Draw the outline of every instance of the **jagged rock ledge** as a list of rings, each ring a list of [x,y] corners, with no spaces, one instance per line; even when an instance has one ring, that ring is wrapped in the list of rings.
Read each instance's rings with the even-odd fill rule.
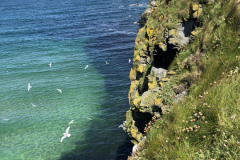
[[[193,40],[196,33],[194,30],[199,25],[197,20],[202,13],[202,4],[195,3],[187,5],[188,7],[182,9],[183,14],[175,20],[172,20],[170,15],[158,10],[157,11],[159,5],[169,5],[170,1],[159,1],[151,0],[149,7],[146,10],[141,17],[139,23],[143,26],[139,31],[135,41],[135,45],[133,63],[129,76],[131,83],[128,97],[129,99],[130,108],[126,114],[126,120],[124,124],[124,130],[131,137],[132,141],[135,145],[134,150],[136,150],[138,144],[145,139],[146,132],[145,131],[147,125],[153,118],[157,118],[170,111],[172,103],[177,103],[187,95],[189,86],[189,83],[185,82],[175,87],[170,96],[174,97],[174,102],[167,102],[164,89],[169,85],[175,85],[171,83],[171,78],[176,72],[167,70],[169,66],[178,52]]]

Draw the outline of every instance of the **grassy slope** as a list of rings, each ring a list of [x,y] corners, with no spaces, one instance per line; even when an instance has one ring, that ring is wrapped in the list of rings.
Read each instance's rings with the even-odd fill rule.
[[[207,4],[203,6],[203,14],[199,19],[202,26],[196,29],[197,33],[194,41],[182,50],[175,59],[169,68],[169,70],[178,72],[175,76],[171,78],[171,82],[175,84],[181,84],[181,82],[186,81],[191,85],[188,95],[185,100],[173,106],[172,110],[154,123],[147,134],[147,139],[144,144],[141,144],[139,152],[132,156],[131,159],[222,159],[239,159],[240,157],[240,103],[240,78],[239,74],[240,60],[240,33],[239,29],[240,15],[240,5],[237,0],[216,0],[211,4]],[[184,0],[180,0],[177,3],[183,2]],[[190,1],[185,0],[189,5]],[[176,2],[172,0],[172,3]]]

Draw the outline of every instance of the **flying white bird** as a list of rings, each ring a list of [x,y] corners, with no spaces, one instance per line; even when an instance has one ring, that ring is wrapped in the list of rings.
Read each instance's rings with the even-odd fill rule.
[[[92,118],[86,117],[90,120],[92,120]]]
[[[34,108],[36,105],[32,103],[31,103]]]
[[[62,92],[62,90],[57,88],[57,89],[61,94]]]
[[[69,123],[69,125],[73,123],[75,121],[73,120],[72,119]]]
[[[63,140],[64,139],[67,137],[70,137],[72,135],[70,134],[69,133],[70,125],[66,130],[65,134],[64,132],[63,135],[63,136],[60,141],[61,143]]]
[[[88,67],[88,65],[86,65],[85,68],[86,70]]]
[[[105,60],[106,64],[110,64],[106,61]]]
[[[131,59],[129,59],[129,64],[131,61]]]
[[[48,64],[50,65],[49,66],[51,67],[52,66],[52,62]]]
[[[30,89],[31,88],[33,87],[29,84],[31,83],[28,83],[28,92]]]

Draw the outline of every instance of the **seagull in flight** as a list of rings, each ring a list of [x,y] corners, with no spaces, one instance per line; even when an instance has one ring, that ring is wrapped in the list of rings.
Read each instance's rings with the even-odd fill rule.
[[[70,137],[72,135],[70,134],[69,133],[70,125],[66,130],[65,134],[64,132],[63,135],[63,136],[60,141],[61,143],[63,140],[64,139],[67,137]]]
[[[90,120],[92,120],[92,118],[86,117]]]
[[[131,61],[131,59],[129,59],[129,64]]]
[[[106,61],[105,60],[106,64],[110,64]]]
[[[49,66],[51,67],[52,66],[52,62],[48,64],[50,65]]]
[[[30,89],[31,88],[33,87],[29,84],[31,83],[28,83],[28,92]]]
[[[86,70],[88,67],[88,65],[86,65],[85,68]]]
[[[61,94],[62,92],[62,90],[57,88],[57,89]]]
[[[69,123],[69,125],[73,123],[75,121],[73,120],[72,119]]]
[[[32,103],[31,103],[34,108],[36,105]]]

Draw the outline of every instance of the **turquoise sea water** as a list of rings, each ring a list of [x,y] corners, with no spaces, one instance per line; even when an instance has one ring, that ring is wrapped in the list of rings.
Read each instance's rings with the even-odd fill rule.
[[[0,87],[0,160],[29,159],[85,159],[125,159],[130,152],[131,145],[126,135],[119,126],[125,118],[125,113],[129,106],[127,97],[129,86],[128,76],[131,65],[127,60],[132,59],[135,38],[139,27],[135,22],[139,20],[141,13],[146,9],[147,3],[143,0],[121,1],[72,0],[58,1],[54,0],[50,1],[42,0],[34,1],[23,0],[18,2],[11,0],[1,0],[0,5]],[[60,140],[68,126],[70,126],[71,137],[64,139],[61,144]],[[27,89],[29,82],[32,87],[29,92]],[[135,6],[136,2],[142,5]],[[62,89],[61,93],[56,89]],[[75,121],[68,125],[71,120]],[[48,63],[52,63],[51,68]]]

